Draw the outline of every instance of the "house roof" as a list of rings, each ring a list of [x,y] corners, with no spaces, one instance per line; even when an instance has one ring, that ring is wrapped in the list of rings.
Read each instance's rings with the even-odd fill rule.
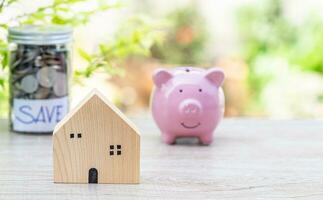
[[[135,131],[137,135],[140,135],[140,133],[137,129],[136,127],[123,113],[112,103],[100,92],[96,89],[93,89],[77,106],[70,111],[69,112],[56,126],[54,130],[53,134],[57,133],[62,127],[64,124],[68,123],[68,120],[72,118],[83,106],[84,105],[95,96],[99,97],[102,101],[103,102],[115,112],[124,122],[128,124],[128,126]]]

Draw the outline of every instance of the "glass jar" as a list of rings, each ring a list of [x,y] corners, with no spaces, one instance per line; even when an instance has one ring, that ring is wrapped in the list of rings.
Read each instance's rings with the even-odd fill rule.
[[[9,77],[10,93],[9,97],[10,105],[10,129],[15,132],[30,133],[52,133],[56,124],[67,114],[69,107],[68,93],[69,89],[69,77],[71,70],[70,62],[71,52],[72,29],[68,27],[56,26],[22,26],[9,29],[9,53],[10,79]]]

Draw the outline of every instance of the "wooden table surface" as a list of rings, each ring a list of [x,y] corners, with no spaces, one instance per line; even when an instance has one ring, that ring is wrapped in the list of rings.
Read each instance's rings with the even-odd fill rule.
[[[141,141],[141,184],[137,185],[54,184],[52,176],[52,143],[51,136],[39,136],[8,133],[6,120],[0,120],[0,199],[132,199],[270,199],[323,199],[323,121],[302,120],[282,121],[255,119],[225,119],[217,130],[214,143],[209,146],[201,146],[194,144],[195,140],[181,139],[178,144],[170,146],[162,143],[159,137],[159,131],[149,117],[133,119],[142,132]]]

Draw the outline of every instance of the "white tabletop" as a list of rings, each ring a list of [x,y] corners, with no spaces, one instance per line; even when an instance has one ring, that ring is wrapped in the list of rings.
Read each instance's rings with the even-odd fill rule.
[[[54,184],[52,176],[52,145],[51,136],[40,136],[9,133],[7,129],[7,120],[0,120],[0,199],[135,199],[159,199],[163,198],[180,199],[310,199],[323,199],[323,122],[307,120],[281,121],[253,119],[225,119],[216,131],[214,143],[209,146],[198,146],[194,140],[181,139],[177,145],[165,145],[160,140],[158,130],[149,117],[133,119],[142,132],[141,140],[141,181],[140,185]]]

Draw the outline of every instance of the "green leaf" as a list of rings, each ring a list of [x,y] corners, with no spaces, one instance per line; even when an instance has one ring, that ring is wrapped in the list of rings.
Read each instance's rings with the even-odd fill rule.
[[[89,62],[91,62],[92,58],[90,54],[89,54],[85,51],[81,49],[78,49],[78,52],[81,57],[85,60]]]

